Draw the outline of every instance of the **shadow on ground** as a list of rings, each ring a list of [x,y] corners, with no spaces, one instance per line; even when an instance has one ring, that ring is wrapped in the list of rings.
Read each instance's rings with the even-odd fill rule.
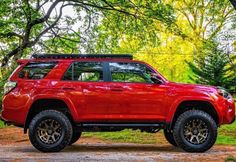
[[[69,146],[61,152],[65,153],[68,152],[173,152],[177,153],[178,152],[182,152],[182,150],[178,148],[168,145],[163,146],[151,145],[146,145],[128,144],[111,144],[113,145],[107,144],[99,144],[93,145],[89,144],[85,144],[79,145],[81,144],[74,144],[76,145]],[[21,147],[23,148],[16,148],[15,151],[20,152],[38,152],[36,149],[27,147],[28,148]]]

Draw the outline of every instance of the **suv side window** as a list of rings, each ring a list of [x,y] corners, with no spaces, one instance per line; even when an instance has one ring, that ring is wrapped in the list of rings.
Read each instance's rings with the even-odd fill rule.
[[[35,62],[33,63],[29,63],[22,69],[18,75],[19,78],[28,79],[43,79],[54,67],[57,63],[55,62]]]
[[[108,64],[110,64],[110,68],[112,80],[114,82],[127,82],[146,83],[153,83],[153,81],[151,79],[151,75],[153,72],[152,70],[143,64],[137,63],[126,63],[116,62],[112,62]]]
[[[103,64],[100,62],[76,62],[72,64],[65,74],[63,78],[63,80],[68,80],[81,81],[86,82],[93,81],[98,82],[103,81]]]

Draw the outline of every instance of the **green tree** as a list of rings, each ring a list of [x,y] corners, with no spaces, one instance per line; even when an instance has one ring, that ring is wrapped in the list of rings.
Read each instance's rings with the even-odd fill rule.
[[[135,58],[141,60],[148,62],[156,68],[170,80],[181,82],[191,82],[188,77],[191,72],[185,61],[192,62],[195,56],[202,53],[198,51],[201,49],[205,42],[214,38],[219,37],[219,34],[226,35],[222,31],[226,30],[230,32],[234,30],[230,28],[233,23],[234,25],[234,18],[236,13],[228,0],[166,0],[162,2],[174,10],[167,10],[174,13],[176,20],[170,30],[168,26],[159,21],[147,21],[149,22],[142,27],[140,23],[139,30],[135,30],[135,25],[132,25],[122,28],[118,19],[103,19],[101,25],[98,26],[96,31],[98,36],[95,40],[93,52],[104,53],[130,53],[134,54]],[[124,32],[125,29],[128,32]]]
[[[234,72],[230,63],[229,55],[225,53],[219,48],[217,43],[213,42],[207,42],[200,51],[201,52],[203,53],[202,57],[197,57],[193,63],[189,62],[188,61],[189,68],[193,71],[194,75],[189,77],[197,83],[204,84],[208,85],[221,86],[230,90],[233,90],[236,86],[236,77]]]
[[[173,13],[170,6],[164,4],[160,1],[151,0],[145,1],[128,1],[122,0],[120,1],[108,0],[46,0],[42,1],[38,0],[0,0],[0,38],[1,54],[0,58],[3,67],[10,61],[19,58],[24,54],[28,54],[29,52],[38,48],[44,47],[44,49],[49,49],[54,45],[57,45],[63,48],[62,44],[66,47],[77,48],[75,45],[71,46],[69,42],[80,43],[93,49],[90,43],[91,40],[96,38],[94,27],[98,25],[102,19],[106,19],[108,22],[114,19],[119,23],[114,27],[113,25],[113,30],[122,26],[123,28],[134,25],[136,30],[142,30],[138,28],[144,23],[146,24],[150,21],[158,20],[164,24],[170,25],[173,21]],[[75,11],[75,15],[71,16],[65,14],[67,9]],[[45,45],[45,40],[49,39],[55,40]],[[75,30],[71,27],[74,25],[80,26]],[[67,37],[73,35],[77,37],[75,39]],[[55,42],[55,44],[50,43]]]
[[[97,32],[98,37],[95,41],[97,46],[96,50],[105,51],[109,52],[120,45],[118,43],[124,39],[130,41],[139,39],[138,48],[135,49],[142,49],[145,47],[155,47],[159,45],[162,41],[166,41],[160,39],[162,34],[166,34],[167,32],[170,36],[169,39],[175,39],[176,35],[187,41],[191,42],[195,47],[195,52],[201,47],[203,42],[209,39],[209,40],[215,38],[220,31],[228,24],[234,24],[234,18],[236,14],[233,7],[228,0],[166,0],[161,2],[165,3],[165,7],[166,8],[162,7],[165,13],[173,13],[171,15],[175,15],[176,22],[172,23],[172,27],[164,25],[161,21],[151,21],[149,20],[145,23],[141,23],[138,27],[134,24],[130,23],[124,24],[120,23],[120,19],[113,15],[107,15],[107,19],[102,19],[102,24],[98,27]],[[158,8],[158,6],[153,5],[153,9]],[[158,17],[161,15],[156,15],[157,19],[161,19]],[[143,5],[147,5],[148,4],[143,3]],[[110,16],[114,19],[112,19],[108,16]]]

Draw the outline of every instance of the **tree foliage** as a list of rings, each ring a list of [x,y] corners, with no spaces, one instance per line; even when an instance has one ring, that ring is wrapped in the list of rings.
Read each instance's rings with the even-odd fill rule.
[[[236,84],[236,77],[234,72],[232,68],[232,64],[230,67],[230,60],[228,54],[224,53],[218,46],[217,43],[213,42],[209,43],[209,42],[205,44],[201,50],[202,51],[200,52],[205,54],[201,57],[196,58],[194,63],[190,62],[188,62],[189,65],[195,76],[191,76],[189,77],[197,83],[205,84],[208,85],[221,86],[230,90],[235,90]]]
[[[138,49],[142,49],[144,47],[150,46],[154,47],[160,45],[161,42],[160,37],[160,33],[173,33],[170,37],[174,37],[178,36],[185,40],[190,42],[194,44],[196,50],[202,46],[202,42],[208,40],[215,38],[222,30],[226,25],[226,23],[230,24],[234,24],[233,20],[236,13],[228,0],[166,0],[162,2],[167,6],[165,10],[168,13],[173,13],[170,15],[175,15],[175,22],[168,26],[159,21],[152,21],[148,20],[146,23],[142,23],[137,27],[133,23],[124,24],[120,23],[120,19],[117,19],[115,15],[107,15],[107,19],[103,19],[101,25],[97,29],[98,36],[94,43],[96,47],[95,51],[106,52],[113,52],[112,49],[118,47],[121,40],[125,39],[130,41],[138,39],[140,41]],[[108,17],[110,16],[114,19]]]
[[[120,23],[109,27],[115,31],[117,29],[124,28],[122,29],[133,27],[131,31],[134,33],[139,30],[140,31],[144,25],[154,21],[159,21],[170,26],[174,20],[172,10],[170,6],[164,4],[159,1],[150,0],[146,1],[132,1],[94,0],[47,0],[43,1],[37,0],[0,0],[0,20],[1,18],[0,29],[2,61],[2,66],[5,66],[11,57],[16,59],[20,57],[25,53],[27,53],[33,49],[35,50],[43,48],[44,50],[49,51],[54,46],[70,48],[74,51],[76,47],[75,43],[80,43],[88,48],[93,49],[90,43],[91,40],[96,38],[96,33],[94,28],[101,20],[108,21],[116,21]],[[74,10],[75,16],[70,16],[65,14],[67,8]],[[75,31],[72,27],[80,22],[79,26]],[[74,41],[74,45],[69,44]]]
[[[96,31],[98,36],[92,43],[95,48],[93,49],[95,53],[132,53],[136,58],[150,63],[169,79],[173,81],[186,82],[193,82],[187,77],[192,73],[185,61],[192,62],[196,57],[205,55],[199,50],[204,46],[204,42],[207,42],[214,38],[215,39],[221,35],[225,36],[224,30],[226,30],[226,26],[231,29],[227,29],[229,32],[235,30],[230,26],[234,24],[234,17],[236,13],[228,0],[218,1],[220,0],[167,0],[162,3],[164,3],[172,8],[175,16],[175,21],[171,29],[169,27],[158,21],[153,21],[144,26],[139,26],[140,30],[134,30],[133,26],[125,28],[119,27],[119,21],[115,19],[102,20],[102,24],[98,26]],[[123,30],[128,30],[128,32],[123,32]],[[218,39],[219,43],[222,40]]]

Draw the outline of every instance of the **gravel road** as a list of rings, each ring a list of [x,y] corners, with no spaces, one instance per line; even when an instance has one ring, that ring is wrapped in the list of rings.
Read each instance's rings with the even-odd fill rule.
[[[185,162],[194,161],[209,161],[225,161],[226,157],[232,156],[236,157],[236,147],[230,146],[215,146],[209,151],[205,153],[186,153],[179,149],[171,146],[168,144],[154,145],[140,144],[118,143],[113,143],[94,138],[88,137],[82,137],[75,145],[68,147],[61,152],[57,153],[42,153],[33,148],[29,142],[27,136],[22,134],[22,130],[17,128],[8,128],[4,129],[0,129],[0,161],[55,161],[149,161],[147,162],[156,161],[187,161]]]

